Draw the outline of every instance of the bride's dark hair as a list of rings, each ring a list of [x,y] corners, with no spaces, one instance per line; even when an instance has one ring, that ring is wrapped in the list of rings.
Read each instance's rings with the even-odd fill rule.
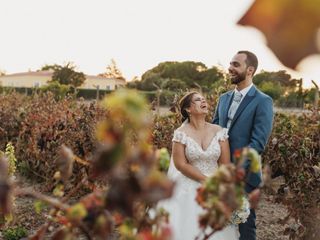
[[[185,110],[191,106],[191,103],[193,95],[198,94],[199,94],[198,92],[194,91],[186,93],[180,100],[179,103],[180,113],[182,117],[182,122],[183,122],[188,119],[188,121],[190,121],[190,117],[187,111]]]

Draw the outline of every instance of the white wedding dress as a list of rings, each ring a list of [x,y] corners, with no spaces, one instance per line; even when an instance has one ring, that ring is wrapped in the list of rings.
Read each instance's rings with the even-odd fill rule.
[[[194,240],[202,230],[199,228],[198,217],[204,211],[198,204],[195,199],[197,189],[201,184],[187,177],[177,170],[174,165],[172,158],[171,160],[168,172],[168,177],[176,182],[176,186],[173,195],[170,199],[159,202],[158,207],[161,207],[170,213],[169,223],[173,231],[173,240]],[[183,132],[178,130],[175,131],[172,141],[181,143],[185,145],[185,153],[189,163],[200,170],[204,175],[208,176],[212,175],[218,166],[218,161],[221,151],[219,141],[223,141],[228,138],[227,129],[221,129],[212,139],[207,149],[203,150],[197,142]],[[211,236],[209,240],[235,240],[239,239],[238,234],[237,227],[230,225],[222,230],[218,231]]]

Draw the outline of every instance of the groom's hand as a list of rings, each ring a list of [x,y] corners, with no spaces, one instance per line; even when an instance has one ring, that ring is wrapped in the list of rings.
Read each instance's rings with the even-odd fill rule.
[[[260,189],[257,189],[253,190],[250,194],[249,192],[249,196],[250,208],[251,208],[255,209],[258,205],[260,199],[261,193]]]

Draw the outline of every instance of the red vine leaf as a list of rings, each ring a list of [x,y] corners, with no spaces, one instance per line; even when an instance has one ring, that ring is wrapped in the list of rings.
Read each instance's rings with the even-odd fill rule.
[[[280,1],[276,0],[256,0],[246,13],[238,22],[238,24],[246,26],[247,25],[252,26],[263,32],[267,39],[268,45],[283,64],[291,68],[296,68],[297,64],[305,57],[319,52],[316,41],[317,30],[320,28],[320,0],[308,0],[300,1],[284,0]]]

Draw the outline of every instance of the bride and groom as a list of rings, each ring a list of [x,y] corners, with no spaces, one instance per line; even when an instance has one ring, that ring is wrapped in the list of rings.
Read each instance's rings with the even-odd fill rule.
[[[258,90],[251,81],[258,65],[257,57],[249,51],[239,51],[230,62],[229,72],[232,83],[236,85],[235,89],[220,96],[212,124],[205,121],[205,117],[208,113],[208,106],[204,97],[196,92],[187,93],[179,102],[183,123],[174,133],[172,141],[172,158],[168,172],[168,176],[177,183],[173,197],[158,204],[170,213],[169,221],[173,231],[174,239],[184,240],[195,239],[200,232],[198,217],[202,210],[195,200],[197,189],[203,181],[217,169],[218,165],[229,163],[232,159],[232,154],[236,148],[251,147],[261,154],[271,133],[273,117],[273,106],[272,99]],[[250,214],[246,222],[238,226],[230,225],[212,235],[209,239],[218,240],[251,240],[256,239],[255,210],[250,208]],[[261,173],[256,174],[250,173],[246,177],[245,191],[249,193],[260,185],[261,179]],[[249,162],[245,167],[249,168]]]

